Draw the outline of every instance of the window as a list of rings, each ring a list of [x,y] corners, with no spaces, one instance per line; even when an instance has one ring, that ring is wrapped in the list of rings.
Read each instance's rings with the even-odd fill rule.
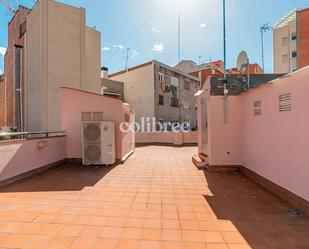
[[[190,82],[186,81],[184,83],[184,89],[189,90],[190,90]]]
[[[281,44],[282,46],[286,46],[288,43],[288,37],[284,37],[282,38],[281,39]]]
[[[20,25],[19,30],[19,36],[21,37],[26,31],[26,21],[25,21]]]
[[[282,54],[282,63],[287,63],[288,61],[288,57],[289,55],[288,54],[284,54],[283,56]]]
[[[177,87],[179,86],[179,79],[174,77],[171,77],[171,85]]]
[[[159,73],[159,82],[164,82],[164,74],[163,73]]]
[[[178,98],[172,97],[171,98],[171,106],[174,107],[178,107]]]
[[[159,105],[164,105],[164,96],[163,95],[159,95]]]
[[[296,58],[297,56],[297,52],[295,51],[293,52],[292,53],[292,58]]]
[[[294,31],[291,35],[291,40],[294,41],[292,40],[297,40],[297,33],[295,32]]]

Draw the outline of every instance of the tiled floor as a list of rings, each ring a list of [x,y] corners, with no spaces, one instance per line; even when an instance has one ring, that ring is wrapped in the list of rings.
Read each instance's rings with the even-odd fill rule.
[[[261,188],[239,173],[206,173],[197,170],[190,160],[197,148],[187,147],[182,148],[150,146],[137,148],[136,152],[125,164],[112,168],[86,168],[69,165],[29,179],[0,190],[0,248],[32,248],[45,249],[49,248],[94,249],[158,249],[215,249],[278,248],[282,249],[297,248],[302,249],[309,248],[309,220],[307,216],[293,217],[286,214],[284,210],[288,205]]]

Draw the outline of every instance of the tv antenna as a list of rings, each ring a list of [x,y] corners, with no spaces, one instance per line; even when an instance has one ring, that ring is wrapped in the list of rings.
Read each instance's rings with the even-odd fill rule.
[[[13,5],[11,1],[7,0],[0,0],[0,4],[1,2],[7,9],[10,13],[14,15],[16,12],[16,10],[15,10]]]
[[[269,31],[273,30],[273,27],[272,27],[267,23],[265,24],[261,27],[260,26],[261,40],[261,44],[262,60],[262,66],[264,72],[264,32],[265,34],[268,30]]]

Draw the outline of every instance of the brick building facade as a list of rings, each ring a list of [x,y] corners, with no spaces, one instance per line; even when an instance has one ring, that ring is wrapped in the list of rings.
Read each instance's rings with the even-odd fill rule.
[[[299,68],[302,68],[308,65],[309,65],[309,8],[301,10],[298,13],[298,25],[299,41],[298,45],[299,49],[299,58],[298,62]]]
[[[19,130],[21,130],[23,125],[20,119],[23,115],[23,111],[21,107],[24,105],[24,78],[23,74],[24,66],[24,36],[26,25],[26,18],[30,10],[24,6],[20,6],[11,20],[8,25],[8,45],[6,53],[4,57],[4,76],[6,80],[2,83],[1,89],[2,97],[0,97],[0,127],[5,126],[11,126],[18,127]],[[6,83],[6,86],[3,84]],[[6,110],[3,109],[6,107]]]

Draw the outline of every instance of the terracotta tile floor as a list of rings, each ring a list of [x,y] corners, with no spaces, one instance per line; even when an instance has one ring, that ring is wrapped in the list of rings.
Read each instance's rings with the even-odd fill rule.
[[[176,148],[172,147],[150,146],[137,148],[135,154],[123,165],[111,168],[97,167],[83,167],[76,165],[67,165],[28,179],[0,190],[0,248],[31,248],[46,249],[53,248],[110,249],[114,248],[137,249],[222,249],[273,248],[284,249],[297,248],[302,249],[309,248],[309,220],[307,216],[293,217],[286,214],[284,210],[290,206],[269,193],[239,173],[209,173],[197,170],[191,161],[191,156],[197,149],[193,147]]]

